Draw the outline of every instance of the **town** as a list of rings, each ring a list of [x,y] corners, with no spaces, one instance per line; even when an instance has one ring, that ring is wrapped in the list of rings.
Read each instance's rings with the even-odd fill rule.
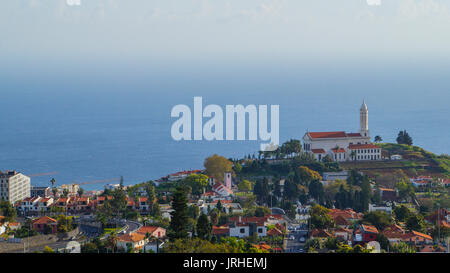
[[[449,252],[450,224],[450,178],[450,156],[436,155],[412,144],[412,137],[405,131],[398,132],[397,143],[383,143],[382,137],[377,135],[372,143],[368,123],[368,108],[364,101],[360,110],[360,129],[357,133],[335,132],[306,132],[301,140],[291,139],[274,150],[266,150],[238,159],[228,158],[215,154],[205,159],[203,169],[176,172],[156,180],[125,186],[123,177],[118,184],[107,184],[102,191],[85,191],[80,184],[55,185],[57,181],[49,178],[49,186],[32,186],[30,177],[18,171],[0,171],[0,253],[31,253],[35,252],[54,253],[309,253],[424,253]]]

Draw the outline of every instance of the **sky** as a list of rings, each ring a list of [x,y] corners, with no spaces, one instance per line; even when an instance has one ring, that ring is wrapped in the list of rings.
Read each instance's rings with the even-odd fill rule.
[[[11,66],[44,60],[48,63],[61,62],[105,61],[110,60],[129,62],[150,61],[161,63],[179,62],[238,61],[274,60],[325,61],[333,59],[357,62],[375,60],[426,60],[446,61],[450,55],[450,13],[448,0],[267,0],[44,0],[16,0],[2,2],[0,9],[0,59]]]

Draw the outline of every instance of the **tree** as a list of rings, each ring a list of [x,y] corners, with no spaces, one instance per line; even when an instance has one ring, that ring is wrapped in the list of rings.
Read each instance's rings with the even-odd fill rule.
[[[65,233],[70,231],[73,230],[72,219],[72,217],[66,217],[66,216],[62,214],[57,217],[57,232],[60,233]]]
[[[43,250],[43,253],[54,253],[54,251],[51,247],[47,246],[45,246]]]
[[[198,219],[196,229],[197,227],[197,236],[202,239],[209,240],[211,235],[212,226],[208,219],[207,215],[206,215],[202,213]]]
[[[284,186],[284,192],[283,190],[284,197],[288,200],[293,201],[298,199],[299,195],[299,190],[297,184],[294,183],[291,179],[287,179]]]
[[[63,197],[67,197],[69,193],[69,190],[67,189],[63,189],[62,197],[63,195]]]
[[[371,188],[369,179],[366,175],[365,177],[364,175],[361,187],[361,203],[362,211],[366,212],[368,209],[369,204],[371,197]]]
[[[80,187],[77,192],[80,198],[83,194],[84,192],[84,189]]]
[[[267,178],[262,179],[264,180],[260,180],[256,181],[254,188],[254,193],[256,196],[258,201],[262,204],[267,204],[269,199],[269,192],[270,192]]]
[[[219,199],[216,205],[216,209],[220,212],[223,212],[224,208],[222,205],[220,200]]]
[[[17,215],[17,213],[16,209],[12,206],[12,204],[7,201],[1,201],[0,204],[0,210],[1,214],[5,217],[4,220],[4,222],[13,222]]]
[[[401,199],[405,199],[408,197],[414,197],[415,192],[415,188],[414,187],[411,183],[409,183],[404,180],[402,180],[395,185],[396,189],[398,190],[399,196]]]
[[[417,231],[421,232],[424,230],[425,226],[425,224],[423,216],[419,214],[414,214],[413,212],[406,220],[406,228],[410,231]]]
[[[52,190],[53,196],[56,197],[56,195],[58,191],[59,190],[55,187],[53,187]]]
[[[178,187],[175,193],[173,198],[172,207],[175,210],[171,214],[171,220],[169,228],[169,232],[168,237],[172,240],[183,238],[188,238],[187,220],[188,222],[187,208],[188,198],[184,187]]]
[[[56,182],[55,178],[52,178],[50,181],[50,182],[52,186],[53,188],[54,186],[54,185]]]
[[[110,200],[106,200],[105,203],[109,203],[112,210],[112,211],[116,217],[121,218],[122,218],[125,212],[126,212],[127,202],[127,197],[125,192],[122,187],[119,187],[112,192],[112,199]]]
[[[374,226],[379,230],[383,230],[388,226],[392,224],[392,220],[390,215],[387,213],[380,211],[376,211],[364,214],[363,218],[363,222],[366,222]]]
[[[184,180],[184,184],[190,186],[193,194],[198,195],[202,194],[204,189],[208,186],[209,182],[208,180],[208,176],[203,174],[192,174]]]
[[[222,181],[224,177],[224,173],[227,172],[233,172],[232,167],[233,166],[232,162],[225,158],[225,157],[215,154],[205,159],[204,166],[206,170],[206,174],[211,177],[212,177],[217,180]]]
[[[317,180],[313,180],[313,181],[309,183],[309,188],[308,186],[310,196],[312,197],[320,203],[324,203],[324,190],[323,186],[321,182]]]
[[[406,206],[402,205],[394,208],[394,213],[397,220],[403,222],[410,216],[410,211]]]
[[[305,166],[300,166],[300,167],[296,169],[295,175],[294,178],[294,182],[298,184],[308,185],[308,183],[314,180],[322,180],[322,178],[318,172],[312,170]]]
[[[216,208],[212,210],[209,214],[210,219],[212,224],[215,225],[217,225],[219,221],[220,215],[220,213]]]
[[[334,227],[335,224],[333,219],[329,214],[330,210],[320,205],[315,205],[311,208],[310,213],[310,219],[312,227],[315,228],[324,229]]]
[[[413,140],[412,139],[406,131],[405,129],[404,131],[400,131],[396,140],[398,144],[402,144],[411,145],[413,144]]]
[[[403,242],[399,242],[394,244],[390,247],[390,252],[395,253],[415,253],[416,251],[414,247],[407,244],[408,243]]]
[[[378,233],[376,237],[376,241],[379,242],[380,246],[380,248],[385,250],[388,251],[390,247],[390,243],[387,237],[382,233]]]
[[[116,232],[111,232],[108,236],[106,242],[106,246],[111,249],[114,254],[116,248],[117,242],[117,236]]]
[[[257,206],[259,207],[256,207],[254,212],[254,216],[259,217],[264,217],[266,215],[271,214],[271,210],[267,207],[261,206]]]
[[[376,137],[375,135],[374,142],[378,143],[383,141],[382,137],[378,135]]]
[[[252,183],[249,181],[244,179],[244,180],[241,181],[238,185],[238,187],[239,191],[246,192],[247,192],[251,191],[252,187]]]

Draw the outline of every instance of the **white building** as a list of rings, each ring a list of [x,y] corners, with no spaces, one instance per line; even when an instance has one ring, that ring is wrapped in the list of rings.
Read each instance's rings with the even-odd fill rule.
[[[243,217],[239,216],[237,217],[232,217],[229,219],[230,223],[228,224],[229,230],[229,236],[234,237],[243,238],[251,236],[256,233],[258,237],[262,237],[267,236],[267,228],[265,225],[265,221],[263,217]]]
[[[346,170],[339,172],[324,172],[323,175],[323,180],[328,181],[334,181],[339,179],[340,180],[346,180],[348,177],[349,176],[348,171],[344,171]]]
[[[31,193],[31,187],[30,178],[16,171],[7,171],[5,172],[0,172],[0,200],[8,201],[13,204],[20,200],[30,197]]]
[[[369,204],[369,212],[374,212],[378,211],[385,212],[391,214],[392,214],[392,206],[388,205],[383,206],[379,206],[374,204]]]
[[[360,128],[358,133],[346,133],[345,131],[323,132],[306,132],[303,138],[303,149],[307,152],[311,153],[318,161],[322,161],[324,157],[329,156],[332,160],[341,162],[348,161],[381,160],[381,148],[371,143],[370,137],[370,133],[368,125],[368,108],[364,101],[360,110]]]

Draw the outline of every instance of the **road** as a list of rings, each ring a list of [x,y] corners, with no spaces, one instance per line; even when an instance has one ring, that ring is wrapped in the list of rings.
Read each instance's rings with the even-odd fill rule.
[[[286,252],[289,253],[300,253],[304,252],[304,245],[307,239],[308,234],[308,230],[307,230],[305,225],[289,225],[289,229],[293,229],[292,230],[288,230]]]

